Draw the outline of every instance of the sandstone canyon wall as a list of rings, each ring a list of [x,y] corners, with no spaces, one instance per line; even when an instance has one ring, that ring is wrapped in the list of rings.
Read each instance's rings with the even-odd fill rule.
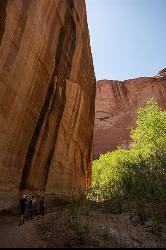
[[[95,124],[94,131],[94,158],[98,158],[99,155],[117,148],[117,146],[123,145],[128,146],[130,145],[130,132],[131,128],[136,127],[136,120],[137,116],[136,113],[138,108],[145,105],[149,99],[154,98],[160,106],[161,108],[166,109],[166,69],[160,71],[156,76],[152,77],[140,77],[140,78],[122,81],[106,80],[102,80],[97,82],[96,96]]]
[[[14,198],[16,202],[20,191],[28,190],[39,194],[43,193],[52,194],[59,198],[67,199],[77,194],[82,190],[86,190],[91,178],[91,164],[93,133],[95,102],[95,77],[89,40],[85,0],[42,0],[38,1],[32,0],[0,0],[0,210],[11,206]]]

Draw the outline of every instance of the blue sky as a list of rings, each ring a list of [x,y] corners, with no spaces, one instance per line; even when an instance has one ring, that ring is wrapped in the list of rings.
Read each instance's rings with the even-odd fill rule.
[[[96,80],[103,79],[125,80],[143,76],[153,76],[166,66],[166,0],[86,0],[88,23],[90,33],[91,45],[96,76]]]

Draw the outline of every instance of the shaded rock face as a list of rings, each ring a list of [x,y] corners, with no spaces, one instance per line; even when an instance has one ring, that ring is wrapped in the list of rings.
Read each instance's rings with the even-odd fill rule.
[[[30,190],[37,193],[53,194],[59,198],[67,199],[87,188],[91,179],[91,164],[93,133],[95,100],[95,78],[91,53],[86,15],[85,0],[52,0],[48,1],[42,0],[38,1],[28,0],[0,0],[0,148],[0,193],[1,197],[13,196],[17,195],[19,191]]]
[[[94,136],[94,158],[98,158],[100,154],[116,149],[118,146],[122,145],[126,147],[130,146],[130,129],[136,127],[137,111],[138,108],[144,106],[151,97],[155,99],[161,108],[166,109],[166,69],[160,71],[156,76],[152,77],[140,77],[140,78],[123,81],[105,80],[97,81],[96,102]]]
[[[3,37],[3,36],[5,28],[6,11],[7,4],[7,0],[1,0],[0,3],[0,45]]]

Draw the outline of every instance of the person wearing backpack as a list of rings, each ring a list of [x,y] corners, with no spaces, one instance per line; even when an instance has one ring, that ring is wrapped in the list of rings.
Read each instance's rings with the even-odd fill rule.
[[[41,214],[44,218],[45,210],[45,200],[43,196],[42,196],[39,202],[39,209],[38,220],[40,216]]]
[[[26,211],[27,201],[27,197],[28,196],[24,195],[23,196],[20,200],[20,212],[21,216],[19,225],[22,225],[24,223],[25,209]]]
[[[33,195],[32,198],[30,198],[28,206],[29,205],[28,220],[30,216],[30,219],[33,219],[34,208],[35,204],[34,196]]]

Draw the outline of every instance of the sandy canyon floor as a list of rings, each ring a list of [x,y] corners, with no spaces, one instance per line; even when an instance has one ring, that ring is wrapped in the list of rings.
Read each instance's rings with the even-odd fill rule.
[[[114,248],[121,248],[132,247],[136,248],[140,247],[142,248],[155,247],[159,248],[162,247],[166,248],[166,227],[163,225],[162,229],[154,232],[151,223],[147,222],[142,225],[139,222],[137,218],[126,212],[119,215],[104,212],[101,208],[97,208],[82,206],[77,207],[74,205],[67,206],[61,205],[54,208],[54,211],[47,211],[45,217],[39,219],[35,217],[31,220],[27,221],[21,226],[19,226],[19,216],[9,215],[0,215],[0,248],[4,247],[19,248],[45,248],[49,247],[54,248],[84,248],[107,248],[105,247]]]

